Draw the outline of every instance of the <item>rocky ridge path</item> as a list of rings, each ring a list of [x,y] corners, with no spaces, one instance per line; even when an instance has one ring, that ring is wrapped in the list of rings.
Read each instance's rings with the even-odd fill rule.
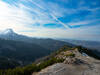
[[[62,63],[57,63],[51,66],[49,66],[46,68],[37,73],[33,73],[33,75],[100,75],[100,60],[98,60],[94,58],[87,56],[89,55],[79,53],[77,50],[73,52],[76,54],[75,58],[65,58],[67,59]],[[73,60],[73,59],[76,61],[73,63],[68,63],[68,62]]]

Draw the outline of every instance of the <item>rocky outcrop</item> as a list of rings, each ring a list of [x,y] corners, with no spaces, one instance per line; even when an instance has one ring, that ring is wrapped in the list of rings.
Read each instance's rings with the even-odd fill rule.
[[[33,73],[33,75],[100,75],[100,60],[98,60],[87,55],[88,54],[83,53],[81,54],[77,49],[73,49],[75,50],[63,51],[61,52],[54,57],[59,58],[65,59],[63,63],[57,63],[44,69],[37,73]],[[70,56],[73,54],[75,54],[75,56]]]

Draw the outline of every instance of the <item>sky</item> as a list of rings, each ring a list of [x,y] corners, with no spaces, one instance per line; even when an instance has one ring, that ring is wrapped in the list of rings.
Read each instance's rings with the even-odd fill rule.
[[[33,37],[44,37],[55,38],[59,38],[80,39],[87,40],[100,41],[100,0],[0,0],[0,30],[4,30],[8,28],[11,28],[16,32],[20,34],[21,34]]]

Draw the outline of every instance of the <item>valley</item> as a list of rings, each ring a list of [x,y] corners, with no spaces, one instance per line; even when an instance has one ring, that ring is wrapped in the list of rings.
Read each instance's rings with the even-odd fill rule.
[[[20,35],[14,32],[13,30],[9,29],[1,33],[0,36],[0,74],[3,75],[49,75],[47,74],[54,75],[67,75],[65,74],[74,75],[82,75],[86,74],[91,75],[94,73],[94,74],[98,75],[99,73],[98,69],[100,68],[96,66],[99,66],[100,64],[98,63],[100,63],[98,59],[100,59],[100,54],[99,50],[94,50],[96,49],[92,48],[94,42],[69,40],[62,40],[47,38],[35,38],[22,35]],[[92,72],[92,65],[95,65],[95,67],[93,67],[93,73]],[[80,71],[76,70],[76,68],[80,68]],[[73,73],[73,72],[77,72],[74,74]],[[89,47],[86,46],[90,45],[89,46]],[[98,45],[99,47],[99,42]],[[71,41],[73,42],[70,42]],[[83,46],[80,46],[81,45]]]

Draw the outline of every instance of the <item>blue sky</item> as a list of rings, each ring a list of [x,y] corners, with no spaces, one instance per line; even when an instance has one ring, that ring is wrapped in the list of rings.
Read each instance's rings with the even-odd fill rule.
[[[93,40],[100,41],[100,5],[100,0],[0,0],[0,30],[5,30],[3,29],[11,28],[17,32],[17,33],[26,35],[34,37],[42,37],[59,38],[65,38],[76,39]]]

